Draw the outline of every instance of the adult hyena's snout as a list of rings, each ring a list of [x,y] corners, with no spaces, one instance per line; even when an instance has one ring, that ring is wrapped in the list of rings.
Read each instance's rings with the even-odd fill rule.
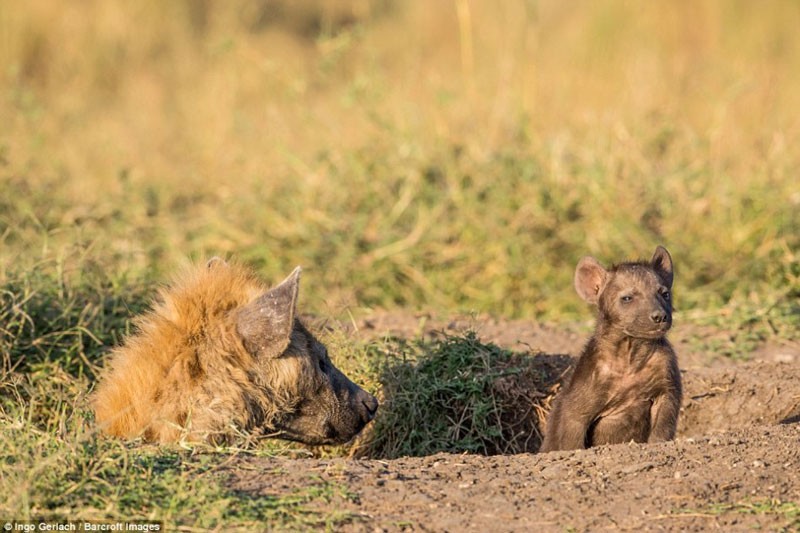
[[[332,385],[332,395],[324,395],[316,401],[321,403],[321,415],[324,434],[321,443],[329,443],[338,444],[346,442],[353,438],[370,422],[374,419],[378,409],[378,400],[349,379],[337,369],[331,365],[328,377]],[[313,428],[307,426],[306,435],[313,441]],[[316,423],[313,416],[309,421],[312,425]]]
[[[320,441],[315,441],[313,436],[304,441],[308,443],[325,444],[342,444],[348,442],[361,432],[364,428],[374,417],[377,411],[378,405],[378,400],[368,393],[362,391],[365,398],[358,401],[357,405],[353,406],[353,416],[345,423],[337,423],[330,421],[325,423],[325,431],[324,438]]]
[[[299,321],[295,321],[290,344],[282,356],[273,362],[268,362],[263,368],[264,374],[283,375],[283,382],[270,387],[275,390],[282,390],[293,406],[280,417],[274,427],[279,437],[314,445],[323,444],[341,444],[350,440],[375,418],[378,407],[378,400],[351,380],[332,363],[327,348],[314,337]],[[274,365],[281,366],[277,373]]]
[[[377,411],[379,405],[378,401],[375,397],[368,393],[362,390],[360,399],[361,404],[367,412],[362,414],[362,418],[367,422],[371,421],[374,417]]]
[[[372,395],[368,393],[359,387],[356,386],[358,389],[354,396],[351,404],[354,412],[358,417],[360,419],[361,427],[359,431],[374,418],[378,408],[378,400]]]

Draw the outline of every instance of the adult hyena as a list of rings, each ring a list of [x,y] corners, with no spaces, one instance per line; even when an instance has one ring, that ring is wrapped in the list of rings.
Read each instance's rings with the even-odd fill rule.
[[[187,269],[172,286],[164,289],[152,310],[137,319],[137,331],[113,352],[92,399],[99,429],[110,435],[128,438],[142,436],[148,441],[165,442],[180,440],[224,442],[240,432],[289,439],[311,444],[334,444],[349,441],[373,418],[378,406],[377,400],[352,382],[332,364],[325,347],[303,325],[295,315],[300,273],[299,267],[280,284],[270,290],[249,269],[214,258],[206,265]]]

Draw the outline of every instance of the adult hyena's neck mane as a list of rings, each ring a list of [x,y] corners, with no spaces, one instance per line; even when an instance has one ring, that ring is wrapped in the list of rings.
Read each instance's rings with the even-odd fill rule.
[[[160,301],[155,305],[152,313],[144,317],[139,325],[144,334],[151,322],[153,326],[161,326],[164,321],[189,343],[195,343],[209,333],[210,328],[228,320],[232,311],[247,304],[267,289],[245,269],[234,265],[220,265],[209,267],[199,267],[187,269],[176,278],[172,284],[159,291]]]
[[[223,369],[227,380],[232,373],[245,375],[253,361],[245,351],[234,327],[235,310],[251,301],[267,289],[246,269],[237,265],[213,264],[187,268],[168,286],[160,291],[158,301],[150,311],[136,321],[137,331],[111,353],[104,378],[98,386],[92,400],[99,426],[107,433],[118,436],[133,437],[143,432],[153,440],[173,440],[171,436],[183,426],[191,416],[197,390],[207,386],[210,379],[218,380]]]

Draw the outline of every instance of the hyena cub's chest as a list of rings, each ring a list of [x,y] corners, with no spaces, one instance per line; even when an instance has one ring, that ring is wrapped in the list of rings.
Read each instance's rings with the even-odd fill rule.
[[[596,366],[594,376],[601,389],[607,391],[604,414],[630,408],[640,409],[648,407],[663,391],[663,385],[668,374],[667,362],[660,357],[644,365],[618,364],[610,364],[602,361]]]

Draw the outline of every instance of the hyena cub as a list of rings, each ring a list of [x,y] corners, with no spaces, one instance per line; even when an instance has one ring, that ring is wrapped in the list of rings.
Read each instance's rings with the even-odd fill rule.
[[[604,444],[630,442],[654,442],[672,439],[675,434],[682,393],[680,376],[675,353],[665,336],[672,323],[671,289],[673,281],[673,263],[668,251],[659,245],[650,262],[624,262],[607,270],[593,257],[584,257],[577,266],[574,282],[576,290],[585,301],[597,305],[599,310],[596,328],[577,363],[570,381],[557,398],[549,418],[541,451],[578,449]]]
[[[114,350],[92,400],[98,426],[109,435],[130,438],[142,436],[148,441],[165,442],[180,440],[224,442],[242,431],[312,444],[346,443],[374,417],[378,401],[352,382],[332,364],[326,348],[300,323],[296,311],[300,272],[299,266],[286,280],[270,290],[246,268],[214,258],[206,265],[190,269],[170,287],[162,291],[159,304],[138,320],[138,331]]]

